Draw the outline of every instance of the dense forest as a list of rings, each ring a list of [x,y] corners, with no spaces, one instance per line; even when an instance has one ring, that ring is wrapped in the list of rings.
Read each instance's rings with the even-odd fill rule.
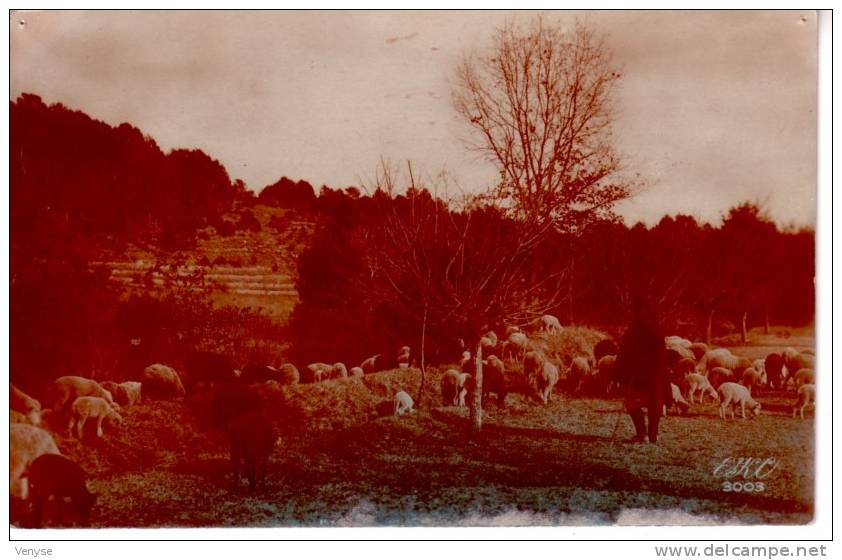
[[[280,359],[354,362],[380,349],[406,343],[416,345],[425,329],[431,359],[453,360],[452,341],[471,335],[456,318],[452,285],[481,297],[488,263],[500,258],[512,223],[505,210],[476,201],[459,203],[434,197],[423,185],[397,190],[322,187],[318,193],[309,183],[282,178],[255,194],[242,181],[232,179],[221,164],[200,150],[177,149],[165,154],[154,140],[128,123],[114,127],[59,104],[47,106],[37,95],[25,94],[10,104],[11,376],[24,386],[34,370],[45,377],[74,373],[95,375],[98,369],[143,367],[145,360],[178,362],[193,346],[225,347],[239,359]],[[565,323],[594,325],[614,333],[623,326],[630,297],[641,292],[653,299],[669,332],[700,338],[744,333],[754,326],[809,324],[814,318],[815,237],[812,229],[783,228],[769,219],[756,203],[747,202],[726,211],[719,226],[698,222],[690,215],[665,216],[656,226],[628,225],[610,215],[584,228],[559,229],[521,258],[522,283],[554,292],[552,312]],[[298,265],[298,304],[288,325],[276,325],[256,311],[214,307],[208,289],[173,290],[126,299],[87,265],[103,249],[133,243],[154,247],[163,254],[191,250],[199,230],[213,227],[219,236],[259,227],[249,209],[257,204],[285,208],[318,226]],[[152,341],[140,357],[129,341],[142,335]],[[449,280],[419,283],[418,270]],[[460,276],[451,278],[456,253],[462,258]],[[381,274],[386,265],[393,265],[394,274]]]

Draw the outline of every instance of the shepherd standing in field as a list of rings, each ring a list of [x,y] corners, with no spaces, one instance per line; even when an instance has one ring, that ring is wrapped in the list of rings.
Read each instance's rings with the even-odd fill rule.
[[[664,337],[658,325],[654,311],[645,299],[638,297],[633,300],[632,309],[632,321],[622,338],[615,368],[616,378],[625,390],[625,404],[633,422],[636,434],[633,441],[645,443],[647,435],[650,443],[656,444],[663,405],[669,407],[672,403],[671,390],[667,365]],[[645,417],[648,416],[648,430]]]

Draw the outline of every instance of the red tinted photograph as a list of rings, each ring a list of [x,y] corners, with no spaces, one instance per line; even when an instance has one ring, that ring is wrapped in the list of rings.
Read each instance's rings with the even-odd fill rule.
[[[816,516],[816,415],[817,388],[831,372],[816,369],[816,291],[818,18],[814,11],[10,11],[9,181],[10,529],[398,527],[480,527],[808,525]]]

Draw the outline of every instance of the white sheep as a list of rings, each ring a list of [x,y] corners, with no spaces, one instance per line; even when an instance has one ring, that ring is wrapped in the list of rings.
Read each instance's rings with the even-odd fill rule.
[[[537,379],[537,387],[539,395],[544,404],[548,403],[554,387],[558,383],[559,377],[559,372],[557,367],[550,361],[545,361],[541,373]]]
[[[19,412],[28,418],[28,423],[37,426],[41,424],[41,403],[36,399],[28,395],[10,383],[10,398],[9,405],[10,409]]]
[[[671,386],[671,391],[672,395],[673,405],[679,409],[681,414],[686,414],[686,413],[690,406],[683,396],[680,389],[674,382]],[[667,417],[667,407],[665,404],[663,407],[663,415]]]
[[[673,346],[677,346],[689,349],[692,345],[692,341],[682,337],[678,336],[666,336],[664,340],[667,347]]]
[[[742,385],[748,389],[750,395],[752,394],[752,390],[756,387],[761,387],[763,384],[761,375],[758,371],[753,368],[749,368],[744,371],[742,378]]]
[[[813,369],[803,368],[798,370],[792,378],[794,380],[796,391],[805,384],[814,384],[815,380],[815,373]]]
[[[376,354],[362,361],[359,367],[363,370],[364,373],[373,373],[379,370],[382,354]]]
[[[348,378],[348,371],[344,363],[338,362],[332,365],[331,372],[331,378]]]
[[[409,394],[401,390],[396,393],[394,397],[394,416],[400,416],[406,413],[412,413],[414,404],[413,400]]]
[[[666,348],[678,354],[683,359],[687,359],[691,360],[695,362],[696,358],[695,355],[688,345],[686,346],[672,343],[674,344],[667,344]]]
[[[698,391],[700,394],[700,403],[704,403],[704,396],[707,394],[711,395],[714,400],[718,400],[720,395],[715,391],[706,377],[697,373],[691,373],[684,376],[688,386],[688,396],[690,404],[695,402],[694,396]]]
[[[563,329],[558,318],[553,315],[545,314],[540,319],[542,326],[543,330],[547,332],[560,331]]]
[[[317,363],[312,363],[306,366],[309,371],[311,372],[313,381],[317,383],[325,380],[330,378],[331,372],[333,368],[330,364],[319,362],[315,362]]]
[[[185,388],[179,375],[174,368],[160,363],[156,363],[145,368],[141,377],[141,381],[144,393],[148,398],[151,395],[157,398],[177,398],[185,396],[186,392]]]
[[[577,381],[576,392],[581,391],[593,373],[591,366],[587,357],[579,356],[572,360],[569,369],[568,375],[572,380]]]
[[[800,419],[804,419],[804,409],[811,404],[815,405],[815,384],[809,383],[804,383],[798,389],[798,394],[796,402],[793,407],[792,416],[795,417],[797,412],[800,412]]]
[[[522,355],[529,349],[529,340],[525,333],[518,331],[510,334],[507,339],[503,344],[503,348],[502,348],[504,357],[518,354]]]
[[[752,364],[748,359],[736,356],[727,349],[723,348],[718,349],[710,350],[702,357],[697,366],[697,373],[705,374],[716,367],[724,367],[734,372],[739,375]]]
[[[127,381],[118,384],[116,389],[113,395],[116,401],[121,405],[133,405],[141,403],[142,382],[132,381]]]
[[[72,412],[67,431],[72,432],[75,424],[77,436],[80,440],[83,435],[84,425],[89,418],[96,420],[97,431],[96,431],[97,437],[102,437],[103,433],[102,425],[106,419],[110,419],[119,425],[123,425],[123,419],[112,407],[105,399],[98,397],[83,396],[75,399],[72,405]]]
[[[10,426],[9,446],[10,458],[10,495],[23,500],[28,499],[29,491],[27,479],[20,477],[26,469],[35,459],[44,454],[50,453],[59,454],[58,447],[49,432],[26,423],[15,423]]]
[[[506,328],[506,337],[508,338],[511,334],[516,332],[520,332],[520,328],[517,326],[510,326]]]
[[[354,366],[356,367],[352,367],[349,373],[349,377],[362,378],[364,375],[364,370],[363,368],[359,366]]]
[[[111,406],[116,409],[120,407],[115,403],[112,394],[106,390],[97,382],[93,380],[78,376],[64,376],[57,379],[48,387],[47,394],[47,401],[53,410],[64,412],[77,398],[87,396],[102,398]]]
[[[721,399],[720,410],[720,417],[726,419],[726,410],[730,408],[732,415],[732,419],[735,418],[735,410],[738,404],[740,406],[742,419],[746,418],[745,410],[747,406],[755,417],[760,414],[761,405],[752,398],[747,388],[737,383],[731,382],[727,382],[720,385],[717,391]]]

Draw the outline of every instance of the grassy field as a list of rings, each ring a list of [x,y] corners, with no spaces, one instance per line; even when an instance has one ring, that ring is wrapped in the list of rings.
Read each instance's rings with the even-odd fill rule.
[[[376,405],[403,388],[415,396],[421,379],[418,370],[396,370],[355,378],[265,391],[266,404],[283,437],[271,459],[267,489],[257,492],[232,487],[225,436],[209,427],[207,395],[179,402],[149,402],[125,410],[126,427],[109,430],[103,439],[81,441],[59,434],[56,440],[62,452],[79,462],[91,476],[91,488],[101,495],[91,519],[96,527],[241,526],[477,525],[700,524],[738,523],[803,524],[812,519],[814,458],[814,427],[812,411],[807,420],[791,419],[792,392],[767,392],[757,395],[765,413],[755,419],[720,420],[716,404],[694,405],[688,415],[664,418],[658,445],[625,443],[633,431],[619,399],[570,398],[557,392],[546,407],[523,395],[510,395],[504,408],[489,402],[481,435],[471,434],[466,409],[440,406],[438,392],[441,370],[429,370],[420,411],[400,418],[375,416]],[[727,492],[713,469],[727,458],[774,458],[779,466],[765,479],[763,492]],[[748,356],[766,349],[736,348]]]

